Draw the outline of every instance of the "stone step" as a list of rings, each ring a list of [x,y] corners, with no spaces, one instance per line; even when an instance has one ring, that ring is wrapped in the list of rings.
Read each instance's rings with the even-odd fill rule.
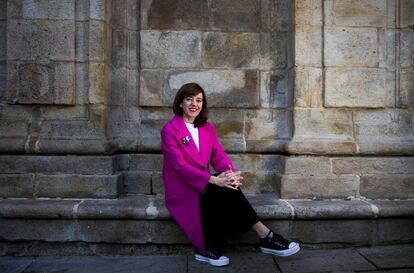
[[[164,197],[160,195],[135,195],[116,199],[80,200],[0,199],[0,245],[4,248],[17,244],[39,242],[68,245],[81,243],[98,245],[103,244],[122,244],[146,246],[171,246],[188,245],[189,242],[171,218],[164,205]],[[274,230],[303,244],[320,245],[371,245],[393,243],[414,243],[414,200],[327,200],[321,201],[276,199],[272,194],[246,195],[263,221]],[[258,240],[251,231],[240,237],[229,238],[231,243],[244,244],[254,244]]]
[[[25,174],[0,174],[0,197],[4,198],[8,198],[12,197],[17,198],[101,198],[116,198],[122,191],[122,174],[106,175],[90,175],[68,174],[58,174],[54,175],[33,173],[27,173]]]

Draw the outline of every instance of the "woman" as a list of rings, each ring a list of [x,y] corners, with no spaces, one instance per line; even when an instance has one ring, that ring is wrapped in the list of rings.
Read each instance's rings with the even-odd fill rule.
[[[260,250],[265,253],[283,256],[288,256],[298,252],[300,248],[297,243],[290,242],[272,231],[263,224],[239,188],[243,177],[237,172],[229,158],[224,152],[218,140],[213,126],[206,121],[208,112],[206,96],[204,91],[197,83],[189,83],[182,86],[177,93],[173,105],[173,111],[175,115],[161,130],[163,158],[163,175],[166,205],[171,215],[184,232],[196,249],[196,260],[207,262],[214,266],[223,266],[229,264],[229,258],[216,253],[216,246],[223,241],[225,236],[231,233],[243,233],[252,227],[260,237]],[[209,162],[219,175],[211,175],[208,168]]]

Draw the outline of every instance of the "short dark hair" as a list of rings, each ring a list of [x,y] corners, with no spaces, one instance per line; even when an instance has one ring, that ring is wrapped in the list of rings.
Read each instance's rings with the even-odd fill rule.
[[[196,127],[198,127],[206,123],[208,119],[208,113],[207,100],[204,89],[198,84],[196,83],[188,83],[181,86],[181,87],[178,91],[175,97],[173,105],[173,110],[174,114],[178,115],[183,116],[183,110],[180,106],[185,98],[189,97],[193,97],[202,92],[203,102],[202,108],[199,115],[195,118],[194,125]]]

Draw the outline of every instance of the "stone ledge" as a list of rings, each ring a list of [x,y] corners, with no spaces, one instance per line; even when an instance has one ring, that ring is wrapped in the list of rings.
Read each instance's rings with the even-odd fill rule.
[[[167,220],[171,219],[167,210],[164,205],[164,195],[138,195],[136,196],[129,196],[119,199],[84,199],[80,200],[70,199],[61,200],[57,199],[0,199],[0,218],[56,219],[128,219],[151,220]],[[357,200],[325,200],[321,201],[277,199],[272,194],[262,194],[258,195],[246,195],[262,220],[270,220],[274,219],[287,220],[344,219],[355,219],[402,218],[414,216],[414,200],[371,200],[367,201]]]

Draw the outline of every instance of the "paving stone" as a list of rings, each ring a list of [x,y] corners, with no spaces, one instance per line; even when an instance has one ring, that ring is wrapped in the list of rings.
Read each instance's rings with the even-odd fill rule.
[[[22,258],[12,257],[0,257],[0,272],[7,273],[18,273],[22,272],[31,264],[35,261],[35,258],[26,257]]]
[[[346,271],[353,270],[357,271],[364,270],[373,270],[376,268],[363,258],[357,251],[350,249],[332,249],[330,250],[302,250],[298,253],[290,257],[279,257],[275,256],[276,261],[283,272],[317,272],[340,271]]]
[[[230,262],[229,266],[221,268],[214,267],[206,263],[203,263],[195,260],[193,256],[188,256],[188,273],[201,273],[224,272],[233,273],[237,272],[256,273],[271,273],[269,272],[275,273],[280,272],[277,267],[273,260],[271,255],[267,255],[256,253],[222,253],[230,258]]]
[[[358,252],[380,269],[405,268],[414,267],[414,246],[410,245],[396,245],[394,246],[379,246],[368,248],[361,248],[357,249]]]
[[[186,271],[186,257],[184,256],[176,257],[178,256],[143,256],[141,257],[60,257],[38,258],[24,271],[27,272],[43,272],[47,273],[58,272],[71,272],[75,273],[98,272],[137,272],[137,268],[142,272],[166,272],[177,273]]]

